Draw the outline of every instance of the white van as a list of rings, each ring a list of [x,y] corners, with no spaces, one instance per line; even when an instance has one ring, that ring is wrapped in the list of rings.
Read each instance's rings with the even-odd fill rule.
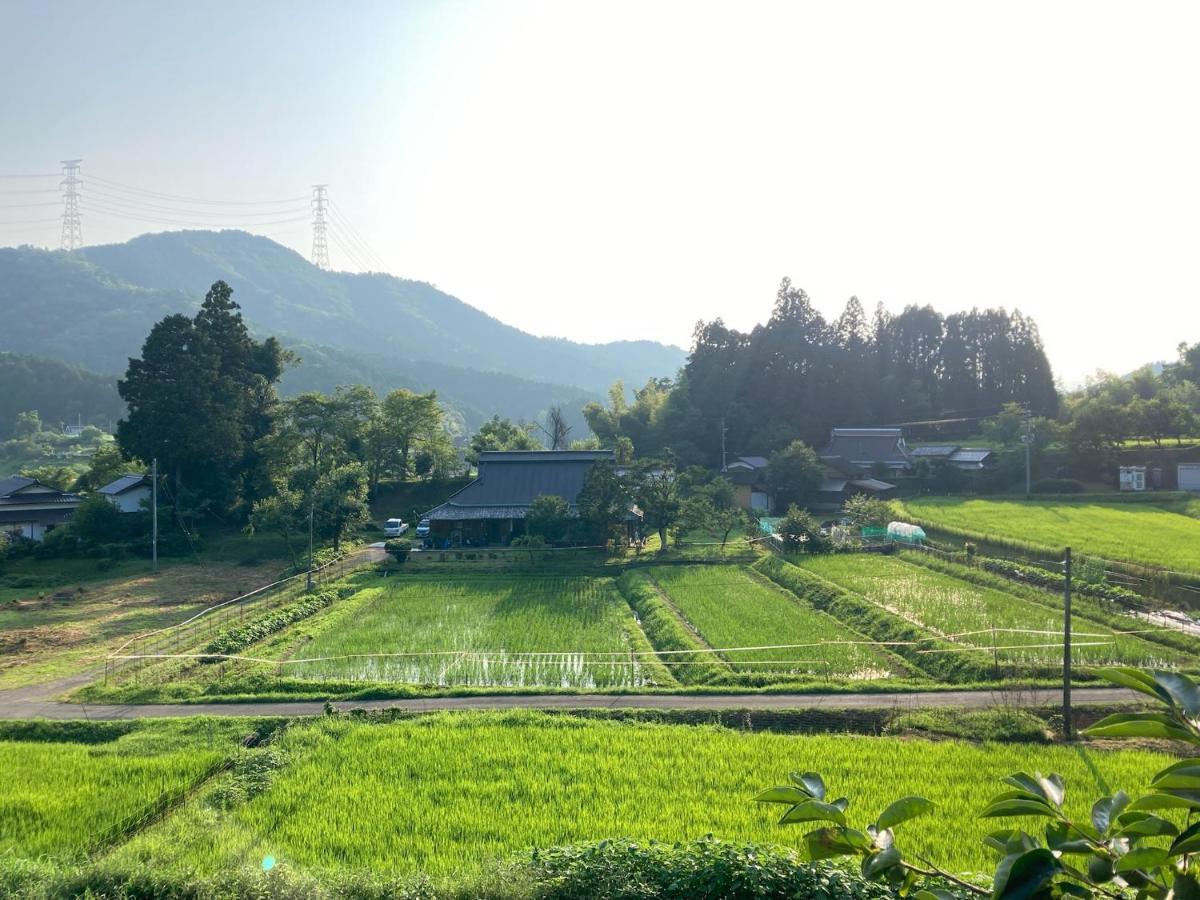
[[[384,525],[384,536],[389,538],[402,536],[408,529],[409,525],[398,518],[389,518]]]

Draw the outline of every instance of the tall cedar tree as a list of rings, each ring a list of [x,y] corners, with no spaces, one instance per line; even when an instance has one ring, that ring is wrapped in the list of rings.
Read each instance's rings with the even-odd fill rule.
[[[158,458],[162,471],[173,481],[175,502],[186,488],[214,511],[245,510],[270,488],[255,443],[269,432],[277,403],[275,388],[288,358],[274,337],[257,343],[250,336],[229,286],[221,280],[212,286],[194,319],[181,314],[169,315],[153,327],[144,344],[140,358],[130,360],[125,377],[117,383],[119,393],[128,406],[128,417],[119,423],[117,437],[124,455],[147,460]]]

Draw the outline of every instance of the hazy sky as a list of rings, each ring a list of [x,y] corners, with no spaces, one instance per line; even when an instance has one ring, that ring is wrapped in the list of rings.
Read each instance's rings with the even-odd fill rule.
[[[330,3],[0,2],[0,174],[54,172],[60,158],[83,157],[84,201],[111,203],[84,218],[85,243],[108,242],[169,226],[114,216],[197,207],[148,195],[88,195],[88,174],[161,194],[240,201],[304,196],[313,182],[329,182],[331,197],[396,275],[428,280],[513,325],[586,341],[646,337],[687,345],[696,319],[720,316],[744,329],[767,317],[779,279],[787,274],[832,316],[853,293],[867,305],[1016,306],[1038,320],[1057,373],[1071,383],[1097,367],[1121,371],[1173,355],[1179,340],[1200,341],[1200,116],[1200,3],[769,3],[629,2]],[[13,206],[55,197],[10,191],[55,183],[3,179],[0,192],[0,244],[58,244],[54,223],[12,224],[56,215],[55,207]],[[258,227],[308,256],[311,238],[303,221]],[[302,202],[269,207],[209,206],[236,222],[241,211],[295,210]],[[335,245],[334,266],[355,268]]]

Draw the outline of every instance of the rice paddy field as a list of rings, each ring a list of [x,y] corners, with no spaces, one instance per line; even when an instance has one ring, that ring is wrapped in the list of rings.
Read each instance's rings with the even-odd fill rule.
[[[248,730],[242,725],[193,721],[133,729],[100,744],[38,740],[0,740],[0,771],[4,772],[0,801],[0,856],[75,858],[91,849],[122,822],[139,817],[164,795],[185,792],[225,759],[235,745],[230,732]]]
[[[1052,666],[1060,664],[1062,656],[1062,611],[1004,591],[980,586],[891,556],[847,554],[793,559],[794,563],[941,637],[993,655],[1003,663],[1014,665]],[[1184,653],[1076,616],[1072,622],[1073,656],[1077,663],[1155,667],[1195,666],[1195,659]],[[1130,619],[1130,631],[1139,629],[1137,621]]]
[[[975,818],[1006,774],[1023,769],[1062,773],[1067,782],[1067,813],[1085,817],[1091,800],[1103,793],[1140,790],[1171,759],[1146,750],[1094,751],[1087,748],[963,743],[852,736],[803,736],[729,730],[710,726],[619,723],[537,713],[438,714],[384,725],[329,718],[293,725],[276,742],[286,761],[258,795],[225,810],[201,795],[118,850],[113,861],[182,867],[201,874],[257,864],[266,857],[299,870],[371,868],[379,872],[455,873],[529,848],[621,836],[670,841],[704,836],[798,846],[805,827],[778,827],[780,809],[750,802],[760,789],[786,781],[789,770],[821,771],[833,795],[851,797],[850,820],[860,824],[872,820],[889,801],[910,794],[922,794],[940,805],[940,815],[913,821],[901,831],[905,846],[930,854],[956,871],[989,871],[994,862],[979,838],[1002,824]]]
[[[1144,502],[1105,503],[1058,501],[1036,501],[932,497],[904,500],[904,508],[918,524],[986,541],[1027,543],[1052,548],[1071,546],[1078,556],[1084,554],[1156,566],[1189,573],[1200,573],[1200,518]]]
[[[607,577],[525,575],[405,576],[375,579],[306,628],[306,640],[292,642],[284,661],[283,671],[296,678],[393,682],[448,686],[459,685],[521,687],[607,688],[645,685],[653,677],[644,664],[649,648],[628,605]]]
[[[841,679],[879,679],[896,673],[901,667],[898,659],[865,644],[866,639],[839,621],[768,584],[758,580],[738,566],[677,566],[654,568],[651,574],[670,600],[710,646],[717,649],[739,671],[779,675],[818,675]],[[740,650],[728,648],[773,646],[778,649]],[[780,647],[787,644],[811,646]]]

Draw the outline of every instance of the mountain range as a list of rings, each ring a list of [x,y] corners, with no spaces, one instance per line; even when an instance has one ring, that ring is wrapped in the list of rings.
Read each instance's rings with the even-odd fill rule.
[[[494,413],[531,421],[558,403],[582,426],[578,408],[619,379],[634,387],[652,377],[673,376],[686,357],[680,348],[643,340],[590,344],[532,335],[506,324],[431,285],[383,274],[355,274],[321,270],[293,251],[264,237],[231,230],[170,232],[144,235],[121,244],[94,246],[70,253],[25,247],[0,249],[0,350],[63,361],[87,370],[112,375],[123,372],[130,356],[136,356],[152,324],[171,312],[193,312],[213,281],[229,283],[252,331],[258,336],[275,335],[302,360],[286,374],[281,388],[285,394],[314,389],[329,391],[339,384],[366,383],[383,392],[395,387],[436,391],[468,430]]]

